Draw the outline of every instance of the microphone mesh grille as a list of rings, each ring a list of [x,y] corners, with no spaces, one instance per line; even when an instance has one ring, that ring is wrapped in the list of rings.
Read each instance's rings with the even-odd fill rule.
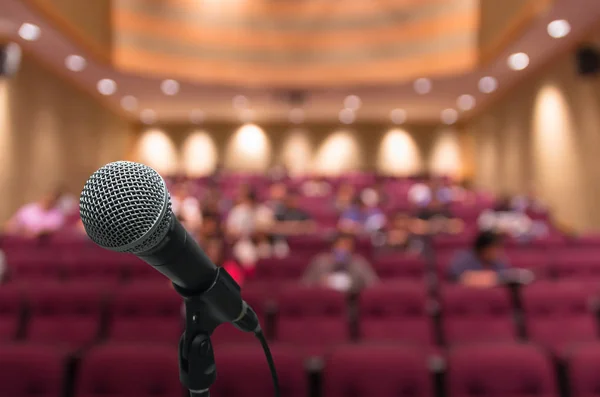
[[[150,167],[138,163],[123,161],[119,161],[105,165],[94,173],[85,184],[80,199],[80,215],[87,234],[96,243],[102,247],[116,251],[138,253],[150,250],[162,241],[168,230],[172,214],[167,190],[164,182],[158,173]],[[166,198],[169,206],[163,214]],[[126,247],[137,241],[139,243],[132,247]],[[154,226],[154,231],[149,233]]]

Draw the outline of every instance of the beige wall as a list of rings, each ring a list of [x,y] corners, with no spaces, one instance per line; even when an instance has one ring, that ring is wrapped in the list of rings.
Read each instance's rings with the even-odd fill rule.
[[[14,78],[0,81],[0,189],[3,193],[0,203],[0,221],[4,220],[20,205],[37,197],[58,182],[65,182],[71,190],[78,193],[86,179],[94,170],[104,163],[123,158],[131,138],[131,126],[100,105],[95,99],[71,85],[26,57],[20,71]]]
[[[461,177],[465,171],[460,148],[461,134],[454,129],[423,126],[411,126],[393,127],[384,124],[370,125],[342,126],[338,124],[294,127],[287,124],[283,125],[248,126],[230,125],[209,125],[200,127],[176,126],[142,128],[139,133],[132,157],[167,173],[180,171],[190,174],[201,175],[211,171],[218,160],[222,160],[225,168],[249,171],[263,171],[271,164],[284,163],[295,173],[313,172],[331,174],[354,170],[376,170],[390,174],[403,175],[412,174],[426,170]]]
[[[536,79],[531,79],[475,120],[467,129],[475,142],[474,158],[477,184],[499,193],[523,192],[533,188],[554,210],[559,221],[567,222],[580,230],[600,229],[600,78],[584,78],[577,75],[572,54],[552,66]]]

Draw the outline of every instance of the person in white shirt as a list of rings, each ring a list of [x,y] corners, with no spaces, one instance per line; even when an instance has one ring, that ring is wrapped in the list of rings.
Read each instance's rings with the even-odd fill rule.
[[[199,200],[190,194],[188,186],[184,183],[180,183],[172,189],[171,201],[172,211],[182,223],[187,230],[193,233],[197,232],[202,223],[202,214]]]

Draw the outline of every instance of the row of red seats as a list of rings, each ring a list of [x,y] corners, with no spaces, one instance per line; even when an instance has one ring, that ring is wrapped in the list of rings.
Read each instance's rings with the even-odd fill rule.
[[[271,340],[304,345],[308,354],[322,354],[328,346],[353,340],[406,342],[436,351],[440,337],[449,345],[480,341],[518,340],[524,336],[561,354],[573,342],[592,341],[598,338],[597,308],[593,303],[600,289],[584,289],[579,283],[539,282],[522,289],[520,303],[514,308],[510,288],[478,289],[445,285],[437,299],[430,299],[424,286],[407,283],[386,283],[362,291],[356,305],[350,304],[347,295],[332,290],[289,285],[275,294],[262,288],[245,288],[242,295],[257,312]],[[104,339],[122,342],[149,342],[176,343],[182,331],[182,299],[164,283],[137,283],[114,290],[91,284],[48,284],[21,289],[14,285],[0,287],[0,339],[11,340],[18,336],[25,340],[79,348]],[[252,335],[242,333],[229,324],[216,329],[214,343],[256,343]],[[522,334],[517,314],[522,309],[526,336]]]
[[[76,378],[67,368],[68,359],[63,352],[49,347],[31,346],[0,346],[0,383],[3,395],[13,397],[61,397],[67,388],[74,389],[74,397],[129,396],[182,397],[184,392],[179,381],[176,348],[156,346],[125,346],[110,344],[96,347],[83,356],[77,365]],[[559,397],[559,384],[553,361],[534,345],[500,344],[460,347],[452,350],[448,355],[443,386],[445,397],[495,396],[510,397],[536,396],[543,397]],[[434,395],[436,377],[427,364],[427,355],[417,349],[405,346],[357,346],[339,346],[327,357],[320,375],[323,395],[329,397],[398,397],[429,397]],[[242,347],[219,348],[215,353],[217,365],[217,380],[211,389],[211,397],[264,397],[273,395],[273,387],[263,353],[258,347]],[[597,375],[597,369],[600,365],[600,344],[583,345],[570,352],[566,360],[569,387],[572,396],[595,396],[600,388],[600,379]],[[290,347],[273,346],[272,350],[278,369],[282,397],[310,397],[309,375],[302,352]]]

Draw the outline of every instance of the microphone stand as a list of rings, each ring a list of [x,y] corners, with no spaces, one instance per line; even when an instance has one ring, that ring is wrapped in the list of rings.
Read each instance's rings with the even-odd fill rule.
[[[210,397],[209,389],[216,380],[216,368],[213,349],[210,337],[216,327],[225,322],[231,322],[241,319],[248,309],[246,304],[242,302],[241,298],[237,301],[231,298],[235,294],[240,295],[240,287],[223,268],[218,268],[215,280],[207,290],[197,293],[183,289],[175,284],[173,284],[176,291],[184,298],[186,315],[185,324],[185,330],[180,340],[178,349],[180,380],[184,387],[188,389],[191,397]]]

